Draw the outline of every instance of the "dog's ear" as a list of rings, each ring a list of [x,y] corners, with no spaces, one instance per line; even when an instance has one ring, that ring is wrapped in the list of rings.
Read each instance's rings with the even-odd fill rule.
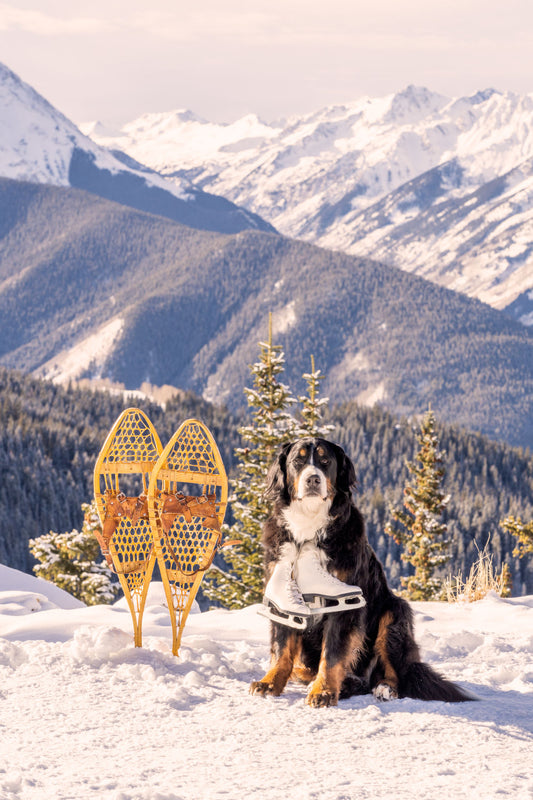
[[[263,495],[266,500],[271,500],[279,498],[287,494],[286,471],[286,466],[287,456],[291,448],[293,443],[291,442],[282,446],[269,470],[267,474],[265,489]]]
[[[357,483],[355,469],[353,463],[340,446],[334,445],[337,461],[337,488],[338,490],[347,494],[351,494]]]

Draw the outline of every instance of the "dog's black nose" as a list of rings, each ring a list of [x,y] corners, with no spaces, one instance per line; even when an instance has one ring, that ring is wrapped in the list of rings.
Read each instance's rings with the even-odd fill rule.
[[[320,479],[319,475],[315,474],[312,474],[306,477],[306,487],[309,488],[319,488],[320,486]]]

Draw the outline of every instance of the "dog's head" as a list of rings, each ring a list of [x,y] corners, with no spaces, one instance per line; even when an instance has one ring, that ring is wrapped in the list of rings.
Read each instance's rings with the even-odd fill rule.
[[[309,498],[318,498],[331,503],[339,494],[349,496],[356,483],[354,466],[341,447],[324,439],[308,437],[284,445],[268,472],[265,498],[288,503]]]

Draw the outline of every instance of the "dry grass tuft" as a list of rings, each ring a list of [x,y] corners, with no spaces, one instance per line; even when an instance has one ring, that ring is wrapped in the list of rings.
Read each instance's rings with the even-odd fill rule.
[[[447,578],[444,583],[447,602],[474,602],[483,598],[492,591],[503,597],[510,596],[509,571],[504,563],[500,575],[495,574],[493,562],[493,554],[488,551],[488,540],[482,551],[478,550],[478,558],[471,568],[468,577],[464,581],[461,573],[456,576]]]

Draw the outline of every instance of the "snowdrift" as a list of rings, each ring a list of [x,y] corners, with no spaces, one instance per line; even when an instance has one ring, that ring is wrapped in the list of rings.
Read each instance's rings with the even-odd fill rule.
[[[265,699],[248,696],[248,683],[264,672],[269,660],[268,623],[253,606],[240,611],[219,610],[190,614],[178,659],[171,655],[171,629],[161,584],[153,584],[145,613],[143,649],[134,648],[130,615],[122,600],[111,606],[86,607],[52,585],[0,565],[0,689],[1,713],[0,800],[58,798],[121,800],[239,799],[294,800],[432,800],[436,797],[529,800],[533,797],[533,596],[504,600],[493,594],[475,604],[414,603],[418,639],[424,660],[477,696],[480,702],[450,705],[405,699],[379,705],[371,696],[350,698],[335,708],[311,709],[304,704],[305,688],[291,684],[283,697]]]

